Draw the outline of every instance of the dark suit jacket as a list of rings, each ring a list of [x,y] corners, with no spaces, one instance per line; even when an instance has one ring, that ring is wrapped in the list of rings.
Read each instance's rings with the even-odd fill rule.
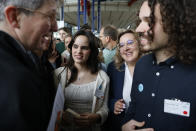
[[[12,37],[5,33],[0,31],[0,130],[5,131],[42,131],[46,130],[48,122],[50,117],[50,113],[51,107],[50,108],[49,98],[50,94],[45,85],[45,83],[37,72],[34,64],[28,55],[24,52],[16,41]]]
[[[123,98],[122,94],[123,94],[124,77],[125,75],[125,65],[123,64],[120,69],[122,71],[117,70],[115,66],[114,67],[114,62],[111,62],[108,66],[107,73],[110,79],[110,83],[109,98],[109,104],[108,102],[109,107],[109,111],[108,124],[110,128],[110,130],[115,131],[120,131],[121,129],[121,123],[124,117],[124,113],[125,114],[123,111],[120,115],[116,115],[112,112],[114,112],[114,105],[116,101]]]

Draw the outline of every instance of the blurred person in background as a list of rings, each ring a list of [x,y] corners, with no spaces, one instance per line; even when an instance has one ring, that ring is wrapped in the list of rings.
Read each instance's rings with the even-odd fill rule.
[[[83,25],[82,25],[80,29],[80,30],[84,30],[91,31],[91,28],[89,24],[87,23]]]
[[[106,65],[107,68],[108,64],[114,60],[115,52],[116,54],[117,42],[117,37],[118,33],[117,29],[113,26],[112,25],[108,25],[106,26],[101,28],[99,37],[102,42],[104,48],[102,52],[103,52],[104,62]]]
[[[39,73],[42,78],[43,82],[44,80],[46,84],[47,83],[48,90],[50,91],[50,106],[49,106],[52,112],[52,110],[55,94],[56,94],[56,89],[54,83],[53,77],[53,73],[54,69],[56,69],[57,62],[57,58],[60,57],[57,55],[57,51],[55,49],[55,44],[52,39],[53,39],[52,32],[49,32],[45,37],[45,39],[40,46],[40,48],[32,51],[32,56],[37,69]]]
[[[66,37],[71,35],[72,34],[69,28],[65,27],[61,27],[63,28],[59,28],[58,31],[60,37],[60,41],[62,42],[56,43],[56,48],[59,54],[61,55],[61,54],[66,48],[66,47],[64,43]]]
[[[64,41],[64,42],[66,49],[61,55],[61,58],[64,65],[66,65],[68,62],[70,58],[70,49],[68,47],[72,39],[72,36],[70,35],[66,37]]]

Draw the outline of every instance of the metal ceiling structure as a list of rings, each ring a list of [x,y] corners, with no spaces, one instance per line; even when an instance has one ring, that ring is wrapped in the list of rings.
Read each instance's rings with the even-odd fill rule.
[[[140,6],[142,2],[142,0],[136,0],[132,5],[128,6],[128,1],[116,0],[114,1],[101,1],[100,4],[100,22],[101,26],[104,26],[108,24],[111,24],[117,27],[118,28],[126,28],[130,25],[132,29],[133,27],[134,29],[137,18],[138,11]],[[80,17],[80,25],[82,25],[85,23],[84,18],[81,14],[78,18],[78,5],[80,6],[80,13],[82,10],[82,6],[78,4],[78,1],[81,1],[79,0],[64,0],[64,9],[63,7],[64,15],[64,21],[67,23],[77,26],[78,24],[78,20]],[[94,10],[92,8],[92,0],[90,1],[90,5],[91,3],[90,9],[87,7],[89,11],[86,19],[86,22],[90,25],[92,25],[92,20],[93,22],[92,16],[93,11],[95,14],[94,20],[95,19],[97,19],[98,9],[98,3],[96,0],[94,6]],[[97,28],[98,22],[99,21],[95,20],[95,28]],[[90,11],[90,14],[88,14],[89,13]]]

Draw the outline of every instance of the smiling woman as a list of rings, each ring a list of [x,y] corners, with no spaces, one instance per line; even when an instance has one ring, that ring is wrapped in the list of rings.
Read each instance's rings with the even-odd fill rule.
[[[63,124],[60,124],[68,131],[100,131],[100,125],[106,120],[108,112],[107,103],[108,97],[108,93],[109,79],[107,75],[104,71],[100,70],[98,65],[99,63],[98,57],[98,53],[97,40],[95,40],[95,36],[90,31],[80,30],[74,35],[72,40],[69,45],[70,51],[70,59],[68,63],[67,67],[58,68],[55,72],[58,77],[60,81],[58,87],[57,94],[55,100],[51,120],[47,131],[53,131],[55,127],[55,124],[58,112],[64,109],[69,108],[80,114],[79,116],[71,116],[65,112],[63,115]]]
[[[97,58],[99,51],[98,53],[98,48],[95,40],[95,36],[89,31],[78,31],[74,36],[72,40],[69,45],[70,51],[71,52],[70,57],[71,55],[68,65],[70,68],[71,69],[75,70],[74,68],[78,66],[79,67],[83,67],[88,68],[88,69],[91,73],[95,73],[99,70],[98,66],[99,62],[98,57]],[[73,70],[72,75],[70,79],[70,82],[72,82],[76,79],[75,74],[78,72],[74,71]]]
[[[80,64],[86,64],[86,60],[87,61],[89,56],[91,52],[90,48],[89,50],[88,38],[86,36],[80,35],[82,36],[79,36],[76,38],[74,43],[72,47],[72,56],[74,60],[75,64],[75,65]]]
[[[141,55],[138,42],[137,34],[133,31],[132,30],[128,30],[119,34],[118,39],[118,45],[117,43],[118,49],[115,58],[113,62],[109,64],[108,68],[107,73],[111,81],[110,80],[109,101],[109,107],[110,113],[107,121],[105,125],[106,125],[105,130],[116,131],[120,131],[121,129],[121,124],[124,118],[126,110],[127,110],[129,106],[129,102],[131,101],[131,95],[130,97],[131,91],[133,74],[135,65],[137,61],[140,57]]]
[[[135,65],[136,62],[139,58],[141,56],[141,52],[139,48],[138,37],[138,36],[135,32],[131,30],[126,30],[128,31],[125,31],[119,34],[118,39],[118,45],[117,43],[118,48],[115,58],[115,65],[118,70],[120,70],[120,68],[123,64],[125,61],[127,64],[131,64]]]

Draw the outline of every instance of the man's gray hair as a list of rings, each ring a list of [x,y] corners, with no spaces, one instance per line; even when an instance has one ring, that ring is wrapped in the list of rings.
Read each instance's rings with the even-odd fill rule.
[[[0,0],[0,20],[3,20],[4,18],[4,10],[8,5],[12,5],[17,7],[31,9],[31,10],[35,10],[41,7],[45,1],[49,1],[47,0]]]

